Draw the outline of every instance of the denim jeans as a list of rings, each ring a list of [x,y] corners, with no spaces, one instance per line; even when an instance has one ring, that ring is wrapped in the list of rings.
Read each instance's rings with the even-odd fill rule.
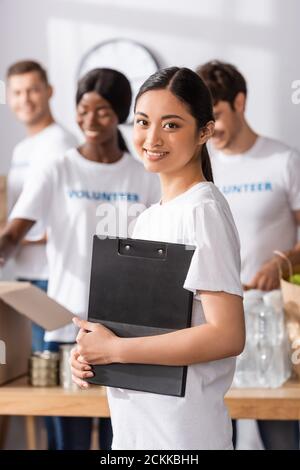
[[[45,330],[41,327],[33,322],[32,323],[32,352],[43,351],[46,349],[44,339]],[[48,450],[56,450],[57,448],[55,439],[55,435],[53,419],[52,417],[45,417],[45,424],[47,432],[47,446]],[[35,286],[39,288],[45,292],[47,292],[48,284],[48,280],[39,280],[17,279],[20,281],[24,281],[29,282]]]
[[[54,417],[54,426],[57,443],[57,450],[89,450],[91,445],[91,437],[93,418],[71,417]],[[102,450],[111,450],[112,434],[111,422],[109,418],[97,418],[99,441],[99,448]]]
[[[275,420],[257,420],[258,427],[260,436],[266,450],[299,450],[299,421]],[[233,427],[233,444],[236,448],[237,433],[236,435],[236,421],[234,420],[232,421]]]
[[[73,417],[52,417],[55,437],[56,447],[57,450],[89,450],[91,445],[92,421],[94,420],[91,418]],[[112,442],[112,433],[111,420],[108,418],[99,418],[98,421],[99,448],[102,450],[110,450]],[[60,344],[64,344],[66,343],[53,342],[45,343],[45,348],[54,352],[58,351]]]

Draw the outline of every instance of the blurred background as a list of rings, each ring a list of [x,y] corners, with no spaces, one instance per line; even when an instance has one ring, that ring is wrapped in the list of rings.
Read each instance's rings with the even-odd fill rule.
[[[30,58],[39,61],[48,69],[51,81],[55,89],[52,105],[56,119],[74,132],[78,133],[74,118],[74,97],[79,65],[84,55],[92,48],[100,43],[117,38],[130,38],[149,48],[161,66],[177,65],[195,68],[198,64],[216,58],[236,64],[247,79],[249,90],[247,116],[253,128],[262,134],[276,138],[300,149],[300,135],[297,129],[299,120],[300,106],[292,103],[292,95],[297,92],[291,86],[300,76],[299,31],[300,5],[297,0],[212,0],[208,2],[195,0],[142,0],[24,0],[0,0],[0,80],[4,81],[7,67],[19,59]],[[1,147],[0,174],[6,173],[9,167],[12,150],[15,144],[24,137],[24,130],[12,116],[7,106],[2,104],[0,108],[0,126]],[[130,133],[130,127],[125,129],[125,134]]]
[[[300,133],[298,129],[300,114],[300,68],[299,35],[300,4],[299,0],[172,0],[0,0],[0,139],[1,143],[0,174],[6,175],[9,169],[14,146],[25,137],[25,129],[14,117],[5,102],[5,79],[7,67],[18,60],[33,59],[43,64],[49,73],[50,82],[54,87],[54,95],[51,102],[55,119],[80,138],[80,134],[75,121],[75,91],[78,78],[90,59],[93,66],[97,66],[97,57],[105,58],[105,54],[99,45],[110,44],[122,71],[132,71],[132,83],[137,85],[147,77],[149,67],[186,66],[195,69],[198,65],[213,59],[219,59],[236,65],[245,77],[248,85],[247,118],[252,128],[260,134],[275,138],[300,149]],[[15,418],[15,424],[11,428],[6,448],[25,448],[23,419]],[[144,50],[144,55],[130,49],[126,40],[138,43]],[[130,141],[131,125],[129,120],[122,128],[132,152]],[[263,448],[258,440],[252,443],[252,448]]]

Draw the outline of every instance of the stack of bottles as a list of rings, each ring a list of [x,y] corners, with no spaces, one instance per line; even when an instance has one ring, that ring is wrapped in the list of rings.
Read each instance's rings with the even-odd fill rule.
[[[291,376],[291,361],[289,341],[285,325],[283,306],[281,294],[280,290],[275,290],[267,293],[257,290],[245,292],[244,301],[244,305],[246,325],[246,344],[243,353],[237,358],[236,371],[233,382],[233,387],[252,387],[275,388],[280,386]]]

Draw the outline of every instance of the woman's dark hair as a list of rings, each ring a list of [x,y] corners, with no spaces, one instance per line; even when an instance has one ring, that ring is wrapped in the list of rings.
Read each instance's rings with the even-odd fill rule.
[[[170,67],[161,70],[150,76],[141,87],[137,95],[135,102],[135,108],[138,99],[145,93],[151,90],[168,89],[184,104],[185,104],[196,121],[198,131],[206,125],[210,121],[214,121],[211,96],[209,90],[200,77],[194,72],[188,68]],[[201,161],[202,171],[207,181],[213,182],[213,177],[210,159],[207,149],[206,144],[203,144],[200,157]]]
[[[127,78],[119,71],[107,68],[97,68],[90,71],[79,80],[76,95],[76,105],[78,105],[85,93],[92,92],[96,92],[109,102],[112,108],[118,117],[119,123],[121,124],[125,122],[128,116],[130,109],[132,97],[131,87]],[[119,129],[118,130],[118,141],[120,149],[124,151],[128,151],[128,149],[124,139]]]

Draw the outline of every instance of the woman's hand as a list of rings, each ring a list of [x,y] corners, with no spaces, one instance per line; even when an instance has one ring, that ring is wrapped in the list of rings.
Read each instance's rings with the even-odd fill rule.
[[[86,321],[75,317],[73,321],[80,330],[76,338],[77,346],[72,350],[70,359],[73,381],[81,388],[88,388],[88,383],[84,380],[93,376],[93,372],[91,370],[90,364],[109,364],[113,362],[119,362],[117,359],[117,354],[119,338],[111,331],[102,325],[95,323]]]
[[[91,370],[91,366],[88,365],[88,363],[80,361],[79,358],[80,354],[77,349],[77,347],[74,347],[71,352],[70,362],[72,374],[72,378],[73,382],[81,388],[86,390],[89,386],[89,384],[83,379],[87,379],[93,377],[94,374]]]
[[[99,365],[109,364],[114,362],[118,362],[118,354],[117,354],[120,338],[107,328],[100,324],[86,321],[75,317],[73,321],[80,329],[76,339],[77,345],[77,350],[79,353],[79,360],[91,364],[101,364]]]

